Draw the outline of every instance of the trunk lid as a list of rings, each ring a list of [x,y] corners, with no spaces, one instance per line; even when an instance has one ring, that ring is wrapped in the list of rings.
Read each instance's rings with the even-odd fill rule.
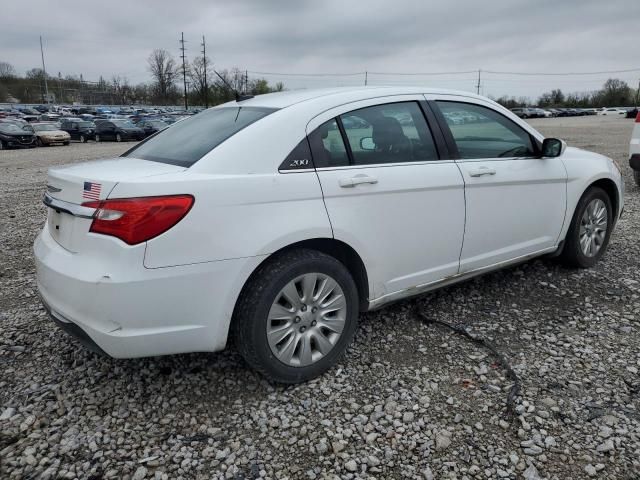
[[[87,202],[106,199],[118,182],[127,181],[158,175],[178,173],[187,169],[183,167],[127,157],[95,161],[52,168],[48,173],[46,193],[53,201],[54,206],[49,205],[47,220],[49,232],[56,242],[66,249],[74,253],[93,249],[91,242],[104,241],[104,238],[98,238],[89,234],[92,219],[87,217],[86,212],[78,213],[78,209],[70,208]]]

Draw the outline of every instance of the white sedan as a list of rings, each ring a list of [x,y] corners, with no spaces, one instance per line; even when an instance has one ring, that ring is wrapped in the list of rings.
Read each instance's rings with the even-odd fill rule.
[[[368,87],[284,92],[243,99],[213,108],[175,124],[116,158],[50,169],[44,203],[49,208],[47,222],[35,242],[38,288],[52,319],[92,349],[120,358],[222,350],[231,338],[248,363],[274,381],[293,383],[313,378],[330,368],[351,343],[359,313],[541,255],[556,255],[575,267],[591,267],[604,255],[615,224],[623,210],[623,181],[614,161],[601,155],[566,146],[560,139],[546,138],[499,104],[474,94],[422,88]]]

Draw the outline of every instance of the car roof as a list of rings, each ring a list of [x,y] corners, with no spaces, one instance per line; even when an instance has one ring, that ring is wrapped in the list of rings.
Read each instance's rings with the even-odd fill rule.
[[[239,102],[228,102],[223,106],[244,106],[274,108],[280,109],[304,102],[316,100],[329,100],[334,96],[339,103],[354,102],[371,98],[394,95],[428,94],[458,95],[482,99],[487,99],[469,92],[413,86],[398,87],[394,86],[359,86],[357,87],[338,87],[332,88],[296,90],[259,95]]]

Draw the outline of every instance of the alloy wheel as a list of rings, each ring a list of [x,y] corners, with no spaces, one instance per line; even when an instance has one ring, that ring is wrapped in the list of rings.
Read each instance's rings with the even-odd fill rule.
[[[326,274],[316,273],[307,273],[292,280],[278,293],[269,311],[266,330],[269,347],[276,358],[288,366],[301,367],[311,365],[326,356],[335,346],[342,334],[347,316],[347,304],[343,290],[335,280]]]
[[[606,205],[603,200],[596,198],[589,203],[585,209],[580,222],[579,235],[580,248],[585,256],[590,257],[594,257],[601,249],[606,237],[608,224],[608,217]]]

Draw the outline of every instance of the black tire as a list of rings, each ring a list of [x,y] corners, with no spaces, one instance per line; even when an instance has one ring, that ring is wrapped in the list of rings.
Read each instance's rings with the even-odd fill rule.
[[[66,146],[69,146],[70,145],[70,141],[66,141],[62,143]]]
[[[99,143],[101,140],[100,141],[100,136],[96,134],[95,137],[95,142]]]
[[[640,186],[640,171],[633,170],[633,174],[634,180],[637,186]]]
[[[0,140],[0,150],[5,150],[7,148],[4,143],[4,142]]]
[[[85,136],[84,135],[80,135],[79,139],[80,143],[86,143],[87,140]]]
[[[39,138],[37,138],[36,141],[36,145],[39,147],[43,147],[43,143],[41,139]]]
[[[571,222],[564,244],[561,258],[564,263],[570,266],[580,268],[589,268],[595,265],[604,254],[607,249],[611,233],[614,223],[614,218],[611,200],[606,192],[598,187],[590,187],[583,195],[578,203]],[[594,199],[599,199],[603,201],[607,211],[607,228],[604,241],[596,254],[590,257],[584,254],[580,245],[579,232],[582,218],[586,208]]]
[[[122,138],[120,134],[118,132],[115,137],[116,142],[121,142],[122,140]]]
[[[351,342],[356,330],[359,310],[358,292],[355,282],[346,267],[333,257],[317,251],[308,249],[298,249],[276,254],[260,266],[244,287],[236,304],[232,321],[232,336],[239,352],[250,366],[272,381],[289,384],[304,382],[322,374],[334,365],[344,353]],[[335,280],[343,291],[347,308],[344,328],[341,335],[333,347],[326,355],[310,365],[301,367],[291,366],[280,361],[272,352],[267,339],[267,322],[269,311],[278,294],[287,283],[301,275],[312,272],[326,274]]]

